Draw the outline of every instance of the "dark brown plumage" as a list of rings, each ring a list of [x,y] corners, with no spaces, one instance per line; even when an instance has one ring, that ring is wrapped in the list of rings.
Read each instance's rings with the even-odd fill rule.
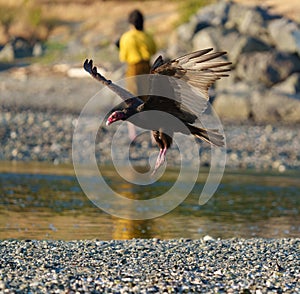
[[[180,132],[187,135],[191,134],[198,138],[216,146],[224,146],[224,137],[216,130],[209,130],[201,127],[195,126],[199,115],[206,109],[209,99],[208,91],[210,86],[218,79],[229,75],[225,74],[231,69],[228,67],[231,63],[219,58],[227,53],[225,52],[210,52],[214,49],[210,48],[194,52],[175,59],[165,63],[160,55],[156,60],[151,69],[150,83],[153,91],[149,90],[149,94],[146,99],[140,99],[121,87],[108,80],[97,72],[97,68],[93,66],[93,61],[86,60],[84,64],[84,69],[88,72],[96,79],[108,87],[124,100],[119,109],[110,114],[106,123],[108,125],[119,120],[128,120],[141,127],[152,130],[152,134],[160,149],[160,152],[154,169],[154,173],[164,161],[167,150],[172,144],[173,132]],[[167,124],[164,117],[159,115],[153,119],[152,111],[159,111],[175,117],[180,120],[181,124]],[[158,88],[160,93],[166,93],[166,95],[155,94]],[[139,114],[137,120],[135,114]]]

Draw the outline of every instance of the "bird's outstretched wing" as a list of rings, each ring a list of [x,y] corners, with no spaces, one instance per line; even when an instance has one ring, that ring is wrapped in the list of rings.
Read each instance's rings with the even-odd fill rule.
[[[209,88],[214,82],[222,77],[228,76],[226,72],[230,71],[229,64],[230,66],[231,62],[227,62],[218,58],[226,54],[226,52],[214,52],[210,53],[214,48],[209,48],[190,53],[165,63],[163,61],[161,56],[157,58],[153,65],[151,69],[151,73],[156,74],[160,74],[169,76],[181,79],[185,81],[189,84],[197,88],[203,95],[209,101],[208,90]]]
[[[167,62],[164,62],[161,56],[158,57],[151,68],[151,73],[170,77],[170,90],[174,92],[175,100],[179,103],[183,103],[182,108],[192,113],[199,114],[203,112],[207,108],[207,104],[209,99],[209,94],[208,92],[209,88],[214,82],[222,77],[228,76],[227,72],[230,71],[230,66],[231,62],[224,61],[221,57],[227,53],[225,52],[210,52],[214,49],[210,48],[190,53]],[[150,97],[148,103],[151,103],[152,98]]]
[[[125,89],[115,84],[110,80],[108,80],[97,71],[97,67],[93,65],[93,60],[90,60],[86,59],[83,66],[86,71],[94,78],[99,81],[103,84],[108,87],[114,92],[122,99],[124,100],[128,108],[129,107],[136,107],[143,103],[143,101]]]

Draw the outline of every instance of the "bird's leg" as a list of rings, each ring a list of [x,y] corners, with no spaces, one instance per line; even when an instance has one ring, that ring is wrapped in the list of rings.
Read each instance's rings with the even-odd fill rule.
[[[164,163],[166,155],[167,148],[165,146],[162,150],[161,148],[157,159],[156,162],[154,169],[152,173],[152,175],[154,175],[160,166]]]
[[[164,150],[163,148],[161,156],[162,164],[164,162],[166,157],[167,147],[164,147]]]
[[[163,152],[163,149],[160,149],[159,154],[157,158],[155,166],[153,171],[152,174],[153,175],[155,174],[160,165],[162,152]]]

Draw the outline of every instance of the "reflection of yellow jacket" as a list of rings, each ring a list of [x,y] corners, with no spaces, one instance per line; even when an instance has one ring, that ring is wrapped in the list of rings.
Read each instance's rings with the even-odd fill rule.
[[[142,61],[149,61],[151,57],[156,51],[156,46],[152,36],[145,32],[137,30],[133,28],[122,35],[120,42],[120,50],[119,55],[120,61],[125,62],[129,64],[136,64]]]

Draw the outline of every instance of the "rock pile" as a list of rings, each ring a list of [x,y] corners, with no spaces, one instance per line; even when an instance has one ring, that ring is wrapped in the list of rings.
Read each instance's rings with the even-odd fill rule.
[[[214,106],[221,118],[232,120],[241,120],[252,119],[257,122],[265,122],[280,121],[292,123],[300,122],[300,25],[279,15],[271,15],[268,10],[258,6],[245,6],[229,1],[221,1],[216,4],[203,8],[191,18],[189,22],[180,26],[174,33],[169,45],[168,54],[173,57],[194,50],[212,47],[219,50],[228,52],[228,58],[233,64],[233,69],[230,78],[219,81],[216,86],[216,96],[214,102]]]

